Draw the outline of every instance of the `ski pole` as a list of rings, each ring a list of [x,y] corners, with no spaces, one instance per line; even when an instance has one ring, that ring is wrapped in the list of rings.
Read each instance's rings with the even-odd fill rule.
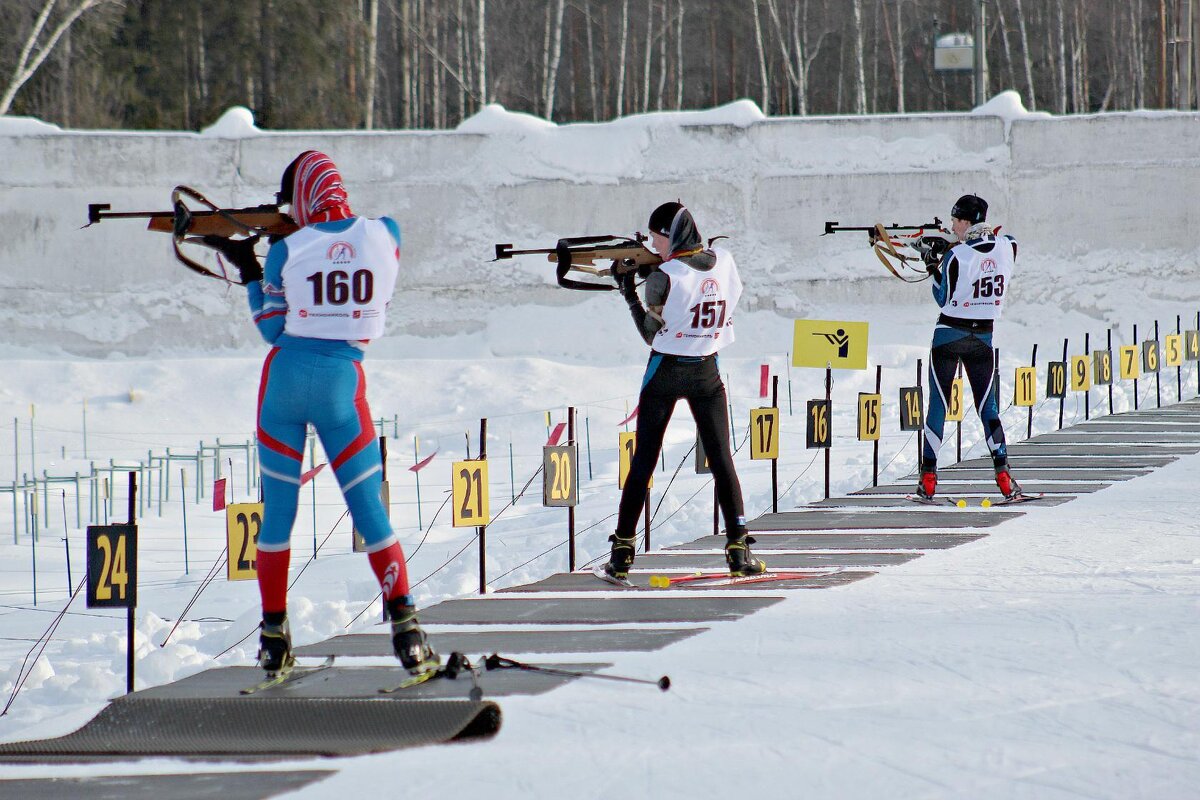
[[[502,657],[494,653],[485,659],[485,668],[489,671],[500,669],[515,669],[565,677],[580,678],[592,678],[657,686],[661,691],[666,691],[670,688],[671,682],[669,676],[663,676],[656,680],[652,680],[563,669],[533,665]]]

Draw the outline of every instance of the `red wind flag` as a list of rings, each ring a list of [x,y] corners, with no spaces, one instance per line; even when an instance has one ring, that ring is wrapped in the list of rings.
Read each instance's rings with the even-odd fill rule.
[[[226,505],[226,478],[214,479],[213,490],[213,511],[220,511],[225,509]]]
[[[327,465],[323,463],[318,465],[314,468],[302,474],[300,481],[301,487],[311,480]]]
[[[407,470],[417,473],[431,462],[437,454],[436,450],[434,453],[412,466]]]

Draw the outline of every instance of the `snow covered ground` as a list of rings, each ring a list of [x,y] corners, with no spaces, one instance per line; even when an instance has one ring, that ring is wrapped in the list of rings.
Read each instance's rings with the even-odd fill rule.
[[[1200,538],[1195,521],[1193,477],[1200,455],[1056,508],[1034,508],[977,543],[931,554],[846,587],[796,593],[780,605],[654,653],[621,655],[613,672],[674,679],[672,692],[582,680],[544,696],[505,699],[502,733],[490,742],[317,763],[340,773],[293,796],[330,797],[394,786],[408,794],[483,791],[499,797],[722,796],[734,791],[766,797],[1188,798],[1200,783],[1200,689],[1197,682]],[[412,304],[413,324],[375,345],[366,363],[372,408],[388,437],[393,519],[408,552],[421,606],[476,591],[476,553],[469,531],[454,530],[442,511],[451,461],[478,450],[479,418],[488,417],[493,514],[536,473],[547,426],[577,406],[584,444],[578,524],[582,561],[604,554],[616,506],[616,434],[635,401],[646,352],[613,296],[552,295],[544,304],[472,310],[461,326],[437,324],[446,307]],[[218,355],[178,346],[147,356],[79,359],[57,349],[5,348],[0,406],[0,482],[33,470],[59,475],[172,450],[194,453],[199,442],[245,442],[250,435],[262,349],[248,320],[238,334],[245,345]],[[823,394],[823,373],[787,367],[793,317],[870,320],[870,363],[883,365],[884,398],[894,411],[897,387],[912,384],[934,319],[924,286],[888,286],[861,301],[820,283],[779,310],[760,299],[787,288],[791,270],[769,262],[770,242],[749,242],[741,271],[761,302],[738,319],[738,342],[721,357],[741,438],[757,396],[760,364],[781,376],[784,449],[779,470],[783,509],[820,498],[821,462],[803,448],[803,402]],[[1037,343],[1040,380],[1047,358],[1082,352],[1085,331],[1095,348],[1113,328],[1114,346],[1149,337],[1156,319],[1167,332],[1194,326],[1200,299],[1192,284],[1198,253],[1162,254],[1148,242],[1121,240],[1121,250],[1023,252],[1011,306],[1000,336],[1006,402],[1013,368]],[[224,523],[205,497],[180,503],[176,463],[171,498],[141,517],[137,686],[163,684],[213,666],[251,663],[258,609],[254,583],[217,583],[203,592],[165,646],[160,646],[222,551]],[[124,616],[83,607],[78,597],[0,723],[2,741],[58,735],[77,728],[124,688]],[[0,703],[7,702],[29,650],[67,601],[67,549],[75,583],[82,576],[82,529],[75,526],[74,487],[52,485],[36,552],[38,604],[33,604],[33,545],[24,533],[13,543],[11,497],[0,493]],[[364,557],[349,552],[349,530],[332,476],[320,474],[295,526],[293,577],[320,540],[333,533],[292,591],[291,616],[298,645],[373,626],[375,583]],[[495,588],[534,580],[566,567],[565,512],[540,506],[540,479],[489,528],[488,572]],[[870,483],[871,448],[853,441],[856,394],[874,388],[874,370],[835,374],[833,492],[852,491]],[[665,497],[654,524],[656,546],[694,539],[711,527],[710,488],[687,460]],[[0,766],[0,778],[217,770],[229,768],[162,760],[119,766]],[[900,432],[892,411],[882,441],[883,480],[909,474],[916,456],[911,434]],[[737,462],[751,516],[770,509],[770,469],[741,450]],[[693,426],[680,408],[652,496],[657,503],[694,440]],[[250,499],[242,457],[231,452],[234,500]],[[439,454],[421,476],[420,531],[414,474],[414,437],[422,455]],[[842,255],[877,270],[872,253],[848,237]],[[1057,426],[1057,402],[1039,406],[1034,432]],[[1025,410],[1006,410],[1010,442],[1024,438]],[[972,416],[967,419],[964,450],[982,455]],[[620,123],[587,131],[620,147]],[[1083,419],[1081,395],[1067,400],[1065,422]],[[1197,394],[1195,365],[1183,370],[1184,398]],[[1116,387],[1116,410],[1133,406],[1129,383]],[[1163,402],[1175,399],[1175,372],[1163,372]],[[1154,402],[1154,380],[1140,381],[1141,403]],[[1092,390],[1091,410],[1107,409],[1107,392]]]

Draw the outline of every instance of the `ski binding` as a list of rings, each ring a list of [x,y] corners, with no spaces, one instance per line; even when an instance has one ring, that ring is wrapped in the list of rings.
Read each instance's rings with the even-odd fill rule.
[[[625,588],[636,588],[634,584],[627,578],[622,578],[608,574],[605,570],[603,565],[592,568],[592,574],[599,579],[611,584]]]
[[[422,671],[410,675],[394,686],[379,689],[379,694],[392,694],[440,678],[456,679],[463,672],[469,673],[473,684],[469,694],[471,701],[482,701],[483,693],[478,681],[478,671],[462,652],[455,651],[450,654],[445,664],[441,664],[437,657],[426,662],[419,667]]]
[[[240,695],[248,695],[289,684],[300,679],[328,669],[334,665],[335,656],[329,656],[318,666],[310,668],[304,668],[297,670],[294,656],[289,655],[288,660],[279,671],[256,684],[239,690]]]

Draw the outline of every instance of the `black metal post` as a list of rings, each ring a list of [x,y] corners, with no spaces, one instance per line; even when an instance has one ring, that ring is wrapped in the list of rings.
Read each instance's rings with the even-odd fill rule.
[[[879,447],[880,439],[878,436],[873,443],[873,470],[872,487],[878,486],[879,463]],[[881,387],[882,365],[877,365],[875,388],[875,394],[881,397]],[[881,429],[882,424],[882,408],[880,402],[880,410],[878,424]]]
[[[644,521],[645,529],[644,552],[650,552],[650,541],[651,537],[650,526],[650,504],[651,500],[649,487],[648,489],[646,499],[644,506]]]
[[[776,457],[771,460],[772,509],[773,513],[778,513],[778,451]],[[776,415],[777,425],[780,418],[778,403],[779,377],[776,375],[772,377],[772,406],[776,411]]]
[[[829,446],[825,448],[825,471],[824,494],[826,500],[830,497],[830,480],[832,437],[832,414],[831,401],[832,371],[831,367],[827,364],[825,385],[826,391],[825,397],[827,405],[828,419],[831,427],[829,433]]]
[[[1027,426],[1027,439],[1032,437],[1032,425],[1033,413],[1036,402],[1036,395],[1033,399],[1035,404],[1029,406]],[[1038,345],[1035,343],[1033,346],[1030,365],[1036,370],[1036,363],[1037,349]]]
[[[1156,408],[1161,408],[1161,349],[1159,344],[1160,340],[1159,322],[1155,319],[1154,326],[1154,339],[1156,348],[1160,348],[1157,360],[1155,364],[1157,368],[1155,372],[1156,390]]]
[[[1084,353],[1086,369],[1091,370],[1092,366],[1091,362],[1090,345],[1090,333],[1085,333],[1084,349]],[[1085,421],[1089,419],[1090,415],[1090,387],[1085,393],[1084,401]]]
[[[134,692],[135,670],[135,607],[131,605],[127,609],[127,694]],[[136,524],[136,507],[137,485],[136,472],[130,471],[128,475],[128,507],[127,520],[130,525]]]
[[[960,419],[956,421],[956,463],[961,462],[962,458],[962,417],[965,417],[965,407],[963,404],[964,397],[960,397]],[[956,377],[961,378],[963,369],[962,361],[959,361],[956,370]]]
[[[1139,407],[1139,382],[1138,378],[1134,378],[1133,383],[1134,392],[1133,393],[1133,405],[1135,412]],[[1133,324],[1133,343],[1136,349],[1139,345],[1137,331],[1137,325]],[[1134,360],[1140,360],[1140,353],[1139,358]],[[1139,366],[1139,374],[1140,372],[1140,364]]]
[[[917,447],[917,469],[920,470],[921,464],[921,458],[923,450],[923,427],[917,431],[916,441]],[[922,388],[923,361],[919,358],[917,362],[916,375],[916,383],[919,393]]]
[[[1062,359],[1064,384],[1063,389],[1063,395],[1060,399],[1060,404],[1058,422],[1058,430],[1062,430],[1063,422],[1065,403],[1065,399],[1067,388],[1067,376],[1066,371],[1069,363],[1068,358],[1068,339],[1064,337],[1063,355]]]
[[[479,547],[479,591],[481,595],[486,594],[486,530],[487,526],[485,520],[485,524],[478,527]],[[486,461],[486,443],[487,419],[482,417],[480,426],[479,459]]]
[[[568,507],[568,570],[574,572],[576,560],[575,529],[575,510],[573,505]],[[575,420],[576,412],[574,407],[568,407],[568,445],[576,448],[576,455],[578,450],[575,438]],[[571,481],[578,485],[577,470],[571,474]],[[578,490],[572,486],[574,496],[578,497]],[[578,457],[575,462],[578,463]]]
[[[1108,397],[1109,413],[1111,416],[1114,412],[1113,382],[1110,367],[1110,371],[1108,387]],[[1107,331],[1107,348],[1109,355],[1110,366],[1111,368],[1112,342],[1112,331],[1111,327]],[[1200,313],[1197,318],[1200,319]]]
[[[1180,361],[1177,367],[1177,402],[1182,402],[1182,373],[1183,353],[1180,351]],[[1179,346],[1182,352],[1183,346],[1182,332],[1181,325],[1181,316],[1177,314],[1176,321],[1176,334],[1179,338]]]

